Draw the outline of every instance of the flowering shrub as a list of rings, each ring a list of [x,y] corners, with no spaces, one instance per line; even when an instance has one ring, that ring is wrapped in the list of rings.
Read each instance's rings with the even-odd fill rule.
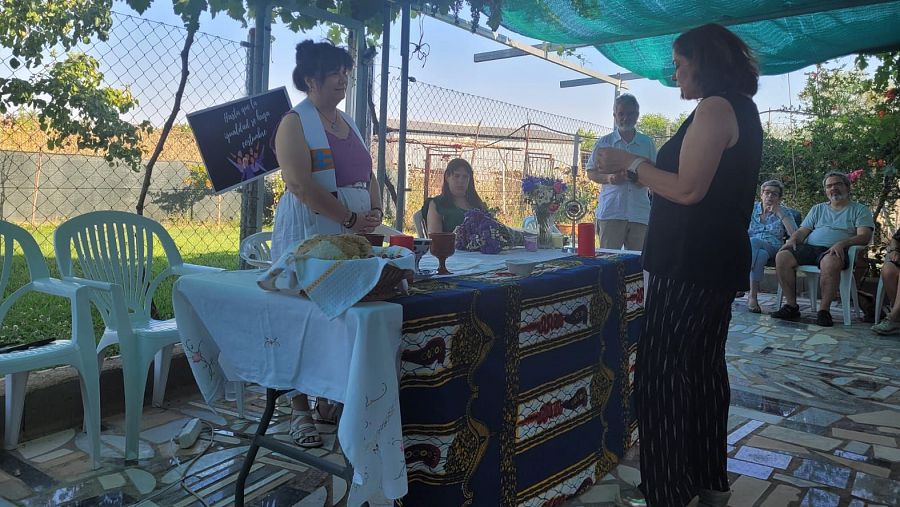
[[[783,203],[805,213],[812,205],[825,201],[822,185],[823,175],[832,170],[847,173],[852,183],[851,198],[869,207],[876,219],[876,244],[883,244],[886,237],[898,226],[893,221],[900,193],[897,183],[897,169],[900,165],[900,100],[895,82],[888,82],[880,87],[870,76],[863,72],[819,66],[816,71],[808,74],[806,83],[800,95],[802,111],[806,114],[791,130],[768,130],[764,139],[760,182],[776,177],[786,184],[785,199]]]
[[[466,212],[464,222],[455,229],[456,237],[456,249],[470,251],[479,251],[486,254],[497,254],[503,249],[522,244],[524,240],[521,233],[513,230],[495,220],[491,215],[479,209],[473,209]]]

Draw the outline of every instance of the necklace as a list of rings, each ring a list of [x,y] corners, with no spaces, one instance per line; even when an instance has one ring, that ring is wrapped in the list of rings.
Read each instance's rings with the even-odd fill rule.
[[[332,130],[337,130],[337,124],[339,116],[337,110],[335,110],[335,114],[333,120],[327,117],[322,111],[317,108],[317,111],[323,119],[327,120],[330,124],[331,131]]]

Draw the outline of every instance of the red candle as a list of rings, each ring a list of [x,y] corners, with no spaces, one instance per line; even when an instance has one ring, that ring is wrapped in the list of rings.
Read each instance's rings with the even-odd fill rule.
[[[577,255],[582,256],[591,257],[595,256],[595,229],[593,223],[581,223],[577,225]]]
[[[414,237],[407,235],[391,235],[389,239],[389,244],[393,246],[394,245],[401,246],[406,248],[412,251],[414,248]]]

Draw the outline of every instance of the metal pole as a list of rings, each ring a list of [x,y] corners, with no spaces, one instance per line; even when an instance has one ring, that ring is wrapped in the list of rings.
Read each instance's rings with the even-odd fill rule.
[[[366,41],[365,28],[357,30],[354,30],[356,46],[356,67],[355,92],[354,109],[352,112],[357,127],[364,136],[368,144],[369,140],[365,135],[368,125],[368,106],[369,60],[365,58],[366,50]]]
[[[423,204],[428,197],[430,189],[431,157],[431,147],[426,146],[425,149],[424,174],[423,193]],[[428,217],[423,217],[424,219]]]
[[[271,21],[269,16],[270,12],[268,0],[257,0],[255,26],[249,34],[250,49],[248,56],[247,95],[255,95],[268,89],[269,60],[271,33]],[[241,197],[241,219],[240,236],[242,240],[248,236],[262,230],[264,210],[265,180],[259,179],[243,187]]]
[[[263,93],[269,89],[269,69],[271,45],[271,12],[269,2],[265,0],[259,0],[256,20],[257,34],[256,46],[259,59],[255,62],[258,68],[257,87],[256,93]],[[255,232],[261,231],[263,226],[265,203],[265,178],[260,178],[255,183],[255,194],[257,206],[255,212]]]
[[[571,170],[572,192],[572,200],[577,202],[577,178],[578,168],[580,164],[580,157],[581,136],[577,132],[574,137],[573,150],[573,160]],[[578,218],[572,217],[572,227],[570,235],[570,245],[574,246],[575,242],[576,231]]]
[[[398,156],[397,197],[397,215],[395,219],[395,228],[402,231],[404,227],[406,192],[406,141],[407,119],[408,78],[410,35],[410,4],[408,0],[404,0],[401,9],[401,86],[399,122],[400,122]]]
[[[384,2],[383,9],[383,21],[381,67],[379,120],[378,131],[378,145],[377,176],[380,194],[384,197],[384,190],[386,178],[386,142],[387,124],[390,48],[391,6],[389,2]]]

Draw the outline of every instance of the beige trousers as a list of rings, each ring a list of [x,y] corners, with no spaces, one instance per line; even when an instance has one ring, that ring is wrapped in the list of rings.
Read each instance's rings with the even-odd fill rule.
[[[623,247],[628,250],[642,251],[647,230],[647,225],[634,222],[629,222],[625,220],[597,220],[597,227],[599,238],[599,248],[619,250]]]

